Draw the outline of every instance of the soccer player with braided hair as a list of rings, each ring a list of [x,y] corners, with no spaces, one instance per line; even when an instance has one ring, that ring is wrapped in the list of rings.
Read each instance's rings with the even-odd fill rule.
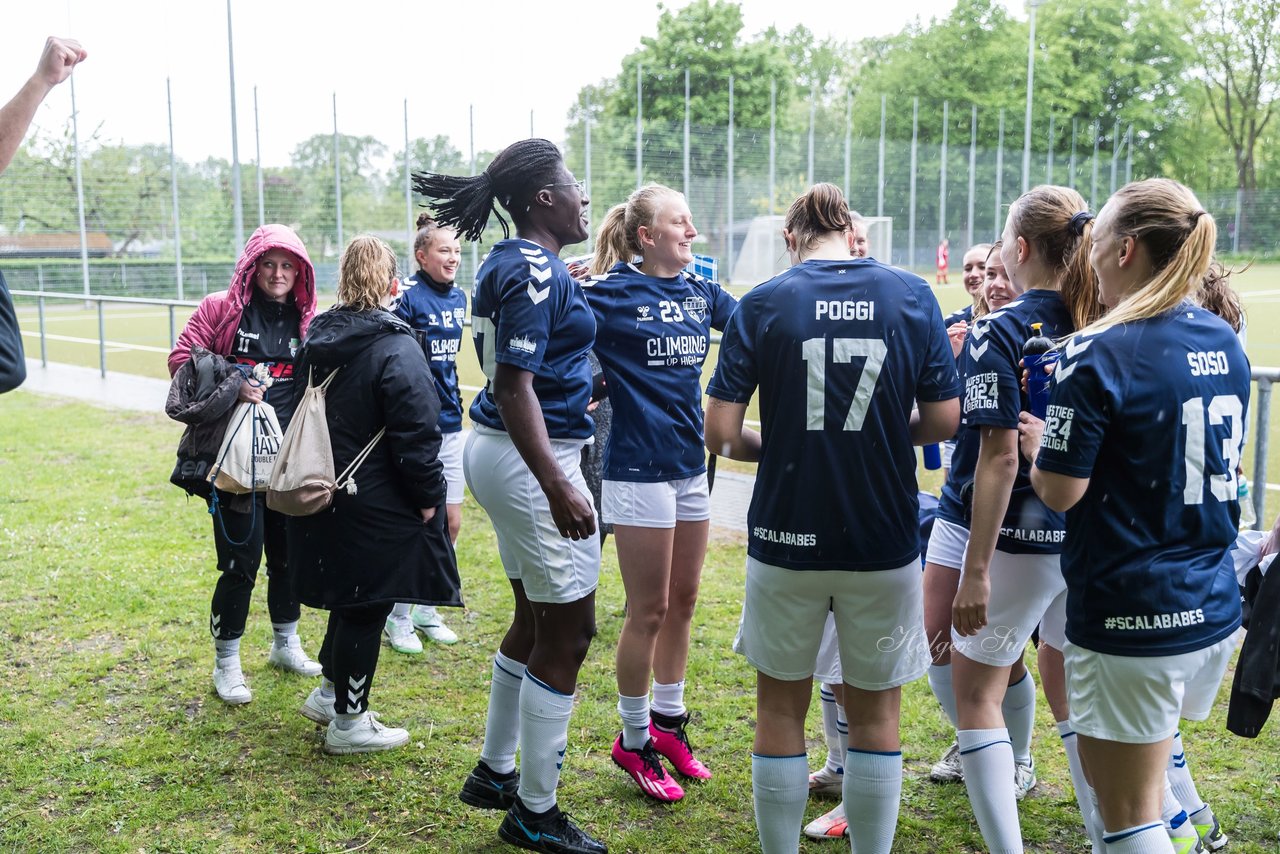
[[[594,854],[607,849],[557,808],[556,795],[579,670],[595,630],[595,591],[599,578],[600,550],[592,501],[580,469],[581,449],[594,430],[587,410],[593,381],[587,355],[595,340],[595,320],[582,291],[558,256],[563,248],[588,238],[587,197],[552,142],[529,138],[507,146],[479,176],[463,177],[427,173],[415,176],[416,190],[431,200],[438,222],[468,240],[479,240],[492,214],[499,219],[505,238],[494,245],[478,271],[472,299],[474,341],[487,382],[469,410],[474,428],[464,450],[464,474],[471,492],[491,518],[514,599],[513,620],[494,659],[485,738],[478,763],[463,785],[459,798],[472,806],[508,811],[498,831],[502,840],[529,850]],[[515,239],[498,207],[505,209],[516,229]],[[515,769],[516,748],[521,748],[521,774]]]

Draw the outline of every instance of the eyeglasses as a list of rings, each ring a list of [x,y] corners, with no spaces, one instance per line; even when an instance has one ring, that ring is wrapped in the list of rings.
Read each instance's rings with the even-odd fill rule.
[[[556,182],[543,185],[543,188],[567,186],[576,186],[580,192],[585,196],[586,194],[586,184],[582,181],[572,181],[570,182]]]

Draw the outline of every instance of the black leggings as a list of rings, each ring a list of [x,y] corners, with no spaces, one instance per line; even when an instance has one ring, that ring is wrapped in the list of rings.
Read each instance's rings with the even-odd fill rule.
[[[299,620],[300,608],[289,577],[286,549],[286,515],[267,509],[264,494],[256,494],[254,513],[240,513],[229,510],[228,505],[233,496],[220,492],[218,514],[213,520],[214,537],[219,575],[211,602],[210,631],[216,640],[231,640],[241,637],[244,632],[257,573],[265,550],[268,581],[267,588],[268,611],[272,623],[289,623]]]
[[[336,712],[352,714],[362,712],[368,709],[368,696],[380,653],[382,629],[394,606],[393,602],[331,609],[325,636],[319,654],[319,659],[324,677],[334,684]]]

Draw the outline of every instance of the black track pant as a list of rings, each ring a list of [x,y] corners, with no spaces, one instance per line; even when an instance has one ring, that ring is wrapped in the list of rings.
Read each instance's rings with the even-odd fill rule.
[[[237,513],[226,508],[232,496],[220,492],[218,514],[212,518],[219,575],[211,602],[210,631],[216,640],[229,640],[241,637],[244,631],[257,574],[265,550],[268,580],[267,589],[268,612],[273,623],[287,623],[299,620],[300,606],[294,594],[288,568],[286,549],[286,516],[266,508],[264,494],[255,495],[254,513]]]
[[[369,692],[378,661],[384,624],[393,607],[393,602],[331,609],[325,637],[318,656],[325,677],[334,684],[336,697],[335,706],[337,713],[355,714],[367,710]]]

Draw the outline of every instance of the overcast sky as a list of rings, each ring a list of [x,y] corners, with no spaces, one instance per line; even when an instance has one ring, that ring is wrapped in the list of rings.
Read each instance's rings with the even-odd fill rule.
[[[254,160],[254,86],[257,90],[263,163],[287,165],[290,150],[307,135],[332,132],[335,92],[340,132],[378,137],[392,151],[403,148],[406,97],[410,137],[445,134],[467,153],[469,105],[474,105],[476,150],[494,150],[529,134],[531,109],[534,133],[559,142],[567,112],[581,86],[616,75],[622,57],[637,48],[641,37],[655,34],[659,4],[646,0],[486,0],[455,2],[392,0],[231,0],[240,158]],[[168,144],[165,77],[172,85],[175,146],[179,156],[191,160],[231,154],[226,0],[26,0],[6,5],[0,36],[0,98],[7,100],[31,74],[47,35],[73,35],[91,54],[74,75],[82,141],[97,128],[103,140]],[[955,0],[900,0],[885,3],[856,0],[742,0],[747,36],[774,25],[784,32],[802,22],[819,36],[851,41],[863,36],[895,33],[912,20],[946,16]],[[42,128],[60,130],[71,113],[70,85],[62,85],[46,100],[35,121]],[[1020,0],[1006,0],[1016,15],[1023,14]],[[682,8],[689,0],[670,0],[667,7]]]

